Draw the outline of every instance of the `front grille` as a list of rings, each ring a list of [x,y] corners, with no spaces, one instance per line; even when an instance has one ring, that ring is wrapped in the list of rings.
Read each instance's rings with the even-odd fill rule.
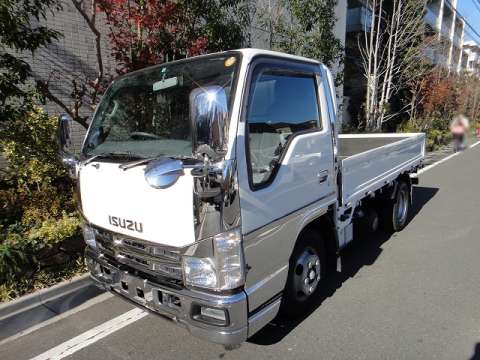
[[[154,275],[159,275],[164,277],[182,281],[183,277],[181,261],[181,256],[177,253],[157,245],[140,240],[127,237],[127,236],[110,232],[99,228],[95,228],[96,238],[99,250],[110,258],[122,264],[127,265],[135,269],[148,272]]]

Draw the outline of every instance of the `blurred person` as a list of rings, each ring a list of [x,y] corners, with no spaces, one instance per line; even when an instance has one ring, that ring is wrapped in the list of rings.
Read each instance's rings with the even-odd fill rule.
[[[469,128],[469,119],[462,115],[455,116],[450,124],[450,130],[452,134],[454,142],[454,152],[465,149],[465,136]]]

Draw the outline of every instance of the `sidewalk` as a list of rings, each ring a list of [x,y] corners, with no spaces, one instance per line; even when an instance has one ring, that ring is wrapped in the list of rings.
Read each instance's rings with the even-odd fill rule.
[[[432,152],[427,152],[425,155],[424,161],[424,165],[427,166],[440,160],[454,153],[453,150],[453,141],[448,144],[443,146],[436,150]],[[467,145],[470,146],[476,142],[480,140],[474,136],[471,136],[467,138]]]
[[[42,289],[5,303],[0,304],[0,345],[7,338],[58,316],[80,306],[91,299],[105,292],[93,284],[88,274],[85,274],[62,282],[51,287]]]

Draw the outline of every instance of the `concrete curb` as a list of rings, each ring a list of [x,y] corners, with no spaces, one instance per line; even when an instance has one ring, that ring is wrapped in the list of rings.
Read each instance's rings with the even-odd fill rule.
[[[23,333],[28,333],[28,329],[33,329],[37,327],[41,324],[46,324],[62,315],[79,309],[86,303],[105,292],[99,288],[93,283],[88,274],[85,274],[60,283],[48,288],[40,290],[4,304],[0,304],[0,342],[6,341],[7,339]]]
[[[15,316],[39,306],[44,306],[47,302],[61,298],[81,289],[92,285],[92,281],[90,278],[89,274],[84,274],[62,282],[48,288],[42,289],[30,294],[28,294],[19,298],[0,305],[0,321]]]

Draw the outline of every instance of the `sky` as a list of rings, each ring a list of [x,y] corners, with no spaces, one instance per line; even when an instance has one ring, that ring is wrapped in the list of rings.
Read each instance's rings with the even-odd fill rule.
[[[462,16],[473,26],[479,35],[480,33],[480,0],[458,0],[457,9]],[[473,34],[468,34],[473,32],[471,30],[466,24],[465,29],[466,29],[465,40],[472,40],[472,36],[475,41],[480,44],[480,37]],[[474,2],[476,2],[476,7]]]

